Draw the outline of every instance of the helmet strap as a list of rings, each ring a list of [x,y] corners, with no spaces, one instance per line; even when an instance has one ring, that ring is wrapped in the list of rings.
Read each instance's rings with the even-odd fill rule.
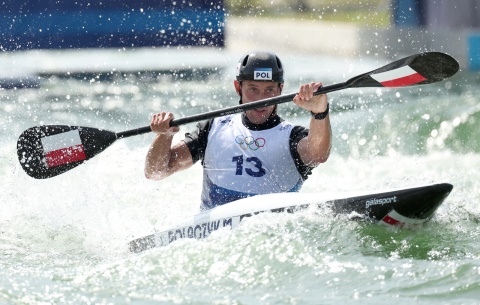
[[[234,82],[234,85],[237,93],[240,97],[239,104],[242,104],[242,93],[241,91],[242,81],[238,81],[238,83],[236,82]]]

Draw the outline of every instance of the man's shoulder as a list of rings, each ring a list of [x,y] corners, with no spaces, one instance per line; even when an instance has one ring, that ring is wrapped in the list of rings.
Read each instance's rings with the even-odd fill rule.
[[[308,129],[305,127],[304,126],[295,124],[287,120],[281,119],[281,121],[278,126],[280,129],[281,130],[285,130],[289,129],[291,131],[291,135],[292,137],[299,134],[308,134]]]
[[[291,138],[295,138],[300,137],[302,138],[308,135],[309,129],[303,126],[299,125],[295,125],[292,127],[291,134]]]

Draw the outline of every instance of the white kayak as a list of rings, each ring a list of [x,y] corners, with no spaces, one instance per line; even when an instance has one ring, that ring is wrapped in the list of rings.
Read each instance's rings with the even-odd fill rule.
[[[198,214],[188,218],[185,222],[165,231],[157,232],[130,241],[129,246],[130,251],[137,253],[151,248],[165,246],[179,239],[188,238],[205,239],[213,232],[221,228],[235,228],[246,218],[259,213],[268,212],[287,212],[291,213],[308,208],[314,205],[330,208],[334,214],[354,214],[356,219],[366,219],[386,225],[391,226],[419,225],[429,220],[454,187],[449,183],[440,183],[416,187],[369,192],[361,192],[341,194],[307,193],[280,193],[254,196],[232,202]]]

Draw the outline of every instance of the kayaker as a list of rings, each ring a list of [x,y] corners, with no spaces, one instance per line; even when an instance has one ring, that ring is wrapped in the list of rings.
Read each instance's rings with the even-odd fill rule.
[[[179,127],[170,127],[170,122],[175,116],[170,112],[161,112],[153,115],[150,126],[156,135],[147,153],[145,165],[145,174],[148,179],[159,180],[190,167],[201,159],[203,167],[203,189],[201,199],[201,210],[206,210],[245,197],[261,194],[298,191],[314,167],[328,160],[331,147],[331,128],[329,118],[329,106],[326,95],[312,95],[323,83],[319,82],[301,85],[293,101],[299,107],[312,113],[308,129],[283,120],[277,113],[277,105],[269,106],[199,122],[196,129],[185,135],[185,139],[177,143],[172,143],[174,135],[179,131]],[[281,61],[274,53],[263,51],[253,51],[243,56],[238,63],[234,83],[235,90],[240,97],[240,103],[248,103],[281,95],[284,84],[284,70]]]

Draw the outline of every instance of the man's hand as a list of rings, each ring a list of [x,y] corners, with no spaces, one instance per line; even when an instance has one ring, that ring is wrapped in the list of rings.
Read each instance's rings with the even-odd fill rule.
[[[306,110],[310,111],[314,113],[321,113],[325,111],[327,107],[327,98],[326,94],[323,94],[314,96],[314,94],[323,84],[320,82],[315,83],[311,82],[313,83],[301,85],[298,94],[294,97],[293,102],[298,106]]]
[[[174,134],[178,132],[180,128],[177,126],[170,127],[170,122],[174,119],[174,115],[170,112],[159,112],[161,113],[154,114],[151,121],[150,126],[151,130],[156,133],[159,134],[168,134],[173,136]]]

